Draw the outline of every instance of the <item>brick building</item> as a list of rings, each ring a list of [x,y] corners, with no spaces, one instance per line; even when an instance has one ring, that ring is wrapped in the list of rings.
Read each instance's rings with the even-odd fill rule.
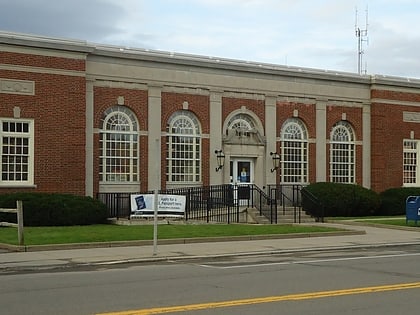
[[[1,166],[0,193],[15,191],[61,192],[93,196],[100,192],[135,192],[161,188],[213,185],[227,183],[254,183],[261,188],[269,184],[309,183],[323,181],[359,184],[379,192],[392,187],[419,185],[420,95],[420,80],[393,77],[361,75],[198,56],[93,44],[87,42],[0,32],[0,127]],[[217,155],[224,155],[224,167],[219,167]],[[273,169],[273,158],[279,158],[280,166]]]

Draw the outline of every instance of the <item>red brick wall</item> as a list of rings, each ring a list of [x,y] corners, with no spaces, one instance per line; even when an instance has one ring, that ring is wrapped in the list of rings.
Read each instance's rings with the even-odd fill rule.
[[[162,117],[161,122],[161,130],[165,132],[168,120],[173,113],[179,110],[182,110],[184,102],[188,102],[188,110],[196,115],[201,125],[201,130],[202,134],[209,134],[210,130],[210,100],[209,96],[203,95],[182,94],[169,92],[162,92],[161,99],[162,104],[161,113]],[[209,168],[210,146],[209,139],[204,138],[202,141],[201,161],[202,181],[204,186],[209,185]],[[166,143],[166,139],[163,138],[161,142],[162,143],[161,152],[162,152],[161,185],[162,189],[166,189],[166,158],[167,154]]]
[[[35,81],[35,95],[0,94],[0,117],[13,118],[13,107],[20,107],[22,118],[34,119],[34,138],[34,181],[36,188],[28,189],[12,188],[0,188],[0,193],[15,191],[31,190],[43,192],[59,192],[85,195],[85,190],[86,84],[85,80],[86,60],[79,59],[0,51],[0,64],[22,66],[21,71],[0,70],[0,78]],[[417,106],[405,105],[409,102],[420,102],[420,93],[410,93],[403,91],[381,90],[373,89],[370,94],[373,101],[371,105],[371,167],[372,188],[379,192],[391,187],[398,187],[402,186],[403,139],[408,139],[412,130],[416,139],[420,139],[420,123],[403,122],[403,111],[420,112]],[[140,131],[148,131],[148,91],[105,87],[94,87],[94,128],[100,128],[100,120],[104,111],[111,106],[116,105],[118,96],[124,96],[125,104],[137,115]],[[175,111],[183,109],[183,103],[188,102],[188,109],[195,114],[200,122],[203,134],[210,134],[210,101],[208,95],[195,95],[183,93],[162,92],[162,107],[161,130],[166,132],[166,122]],[[307,126],[310,140],[316,138],[316,104],[306,104],[295,102],[277,102],[277,137],[285,120],[293,116],[293,111],[298,109],[299,117]],[[329,139],[332,126],[342,119],[342,114],[346,112],[346,120],[353,126],[357,141],[363,141],[362,107],[348,107],[333,103],[327,106],[327,122],[325,139]],[[244,106],[255,114],[265,127],[265,104],[264,100],[222,97],[222,121],[226,119],[230,113]],[[140,136],[140,170],[141,190],[148,190],[148,136]],[[202,138],[202,177],[203,185],[209,185],[209,158],[215,152],[210,152],[210,139]],[[98,192],[99,172],[99,136],[94,134],[94,192]],[[309,180],[313,183],[316,179],[316,148],[314,143],[309,143]],[[362,145],[356,145],[356,182],[362,184]],[[166,187],[166,139],[162,139],[162,188]],[[327,181],[329,177],[329,146],[326,147],[326,157]],[[22,67],[37,67],[46,71],[28,72]],[[59,70],[72,71],[74,75],[59,74]]]
[[[34,183],[37,188],[29,189],[21,189],[17,188],[9,189],[0,188],[0,193],[4,192],[29,190],[33,191],[46,192],[70,193],[85,195],[85,126],[86,87],[84,73],[79,76],[58,75],[58,74],[0,70],[0,78],[35,81],[35,95],[0,94],[0,117],[13,117],[13,108],[16,106],[21,108],[21,118],[27,118],[34,119]],[[68,70],[85,71],[85,61],[72,59],[0,52],[0,63]]]
[[[145,90],[135,90],[119,88],[99,87],[94,87],[94,127],[100,129],[102,128],[101,121],[104,112],[110,107],[117,105],[117,97],[124,96],[124,105],[128,107],[137,117],[139,124],[139,131],[148,131],[148,92]],[[148,167],[148,136],[139,136],[140,165],[139,174],[141,183],[138,191],[148,191],[148,178],[149,174]],[[94,189],[94,193],[98,192],[99,186],[99,157],[100,153],[99,144],[99,135],[96,134],[94,141],[94,181],[95,185]]]
[[[371,148],[372,160],[372,189],[379,192],[383,191],[389,188],[401,187],[403,184],[403,139],[410,139],[410,132],[414,130],[415,139],[420,140],[420,123],[403,122],[403,111],[419,112],[418,107],[398,104],[381,103],[379,98],[395,101],[411,101],[420,102],[420,94],[407,93],[391,91],[372,90],[372,98],[378,100],[371,105],[371,130],[372,144]]]
[[[86,67],[85,60],[58,57],[37,55],[30,54],[18,53],[7,52],[3,51],[4,52],[0,52],[0,64],[12,64],[18,66],[33,66],[42,68],[59,69],[64,70],[81,71],[85,71]]]
[[[234,111],[240,109],[243,105],[248,110],[252,112],[257,115],[261,122],[264,127],[265,125],[265,102],[262,100],[243,99],[239,98],[235,98],[223,97],[222,100],[222,117],[223,115],[222,121],[224,122],[229,114]]]

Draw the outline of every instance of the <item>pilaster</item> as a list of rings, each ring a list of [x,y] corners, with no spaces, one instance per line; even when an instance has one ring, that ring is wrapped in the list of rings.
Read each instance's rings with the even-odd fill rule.
[[[326,137],[327,133],[326,132],[326,116],[327,100],[317,100],[316,105],[316,182],[325,182],[327,178],[326,169],[327,162],[326,157]]]

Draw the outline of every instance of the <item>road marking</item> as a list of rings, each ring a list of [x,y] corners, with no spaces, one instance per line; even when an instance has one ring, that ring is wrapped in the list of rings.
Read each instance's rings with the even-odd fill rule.
[[[414,256],[420,256],[420,253],[406,253],[404,254],[394,254],[386,255],[366,256],[348,257],[336,258],[331,258],[311,260],[296,261],[276,262],[271,263],[249,264],[245,264],[225,266],[219,266],[215,264],[214,265],[204,264],[199,264],[199,266],[207,268],[220,269],[228,269],[247,268],[251,268],[268,266],[285,265],[302,264],[330,262],[340,261],[361,260],[373,259],[384,258],[396,258]]]
[[[388,285],[365,287],[358,288],[337,290],[303,293],[256,298],[242,299],[226,301],[202,303],[194,304],[144,309],[96,314],[97,315],[148,315],[181,312],[202,310],[207,309],[222,308],[247,305],[267,303],[287,301],[295,301],[311,299],[331,297],[361,294],[382,292],[391,291],[412,289],[416,289],[420,288],[420,282],[415,282],[413,283],[407,283]]]

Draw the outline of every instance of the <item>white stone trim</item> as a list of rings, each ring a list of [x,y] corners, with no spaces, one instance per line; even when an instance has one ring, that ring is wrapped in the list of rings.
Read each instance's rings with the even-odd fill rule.
[[[10,79],[0,78],[0,93],[10,94],[31,95],[35,95],[35,83],[34,81],[24,80]]]

